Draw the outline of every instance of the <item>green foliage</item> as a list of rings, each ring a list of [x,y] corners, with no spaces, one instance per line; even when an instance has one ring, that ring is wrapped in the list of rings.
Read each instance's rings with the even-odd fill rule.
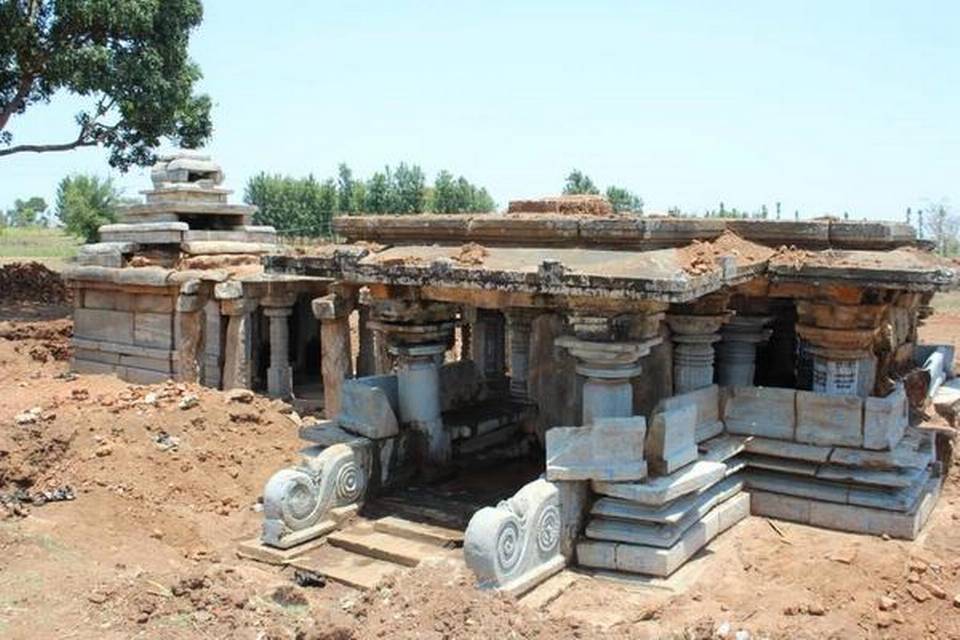
[[[56,200],[56,215],[63,224],[67,232],[83,239],[87,242],[95,242],[97,238],[97,230],[101,225],[115,222],[117,218],[117,207],[121,202],[122,193],[115,186],[111,178],[101,179],[96,176],[78,174],[63,178],[58,185]]]
[[[418,165],[409,166],[401,162],[397,167],[393,177],[394,183],[393,213],[405,214],[420,213],[425,210],[425,179],[422,171]]]
[[[610,202],[615,212],[633,212],[642,213],[643,207],[643,200],[637,195],[625,188],[616,186],[609,186],[605,193],[606,197]]]
[[[336,187],[332,179],[321,184],[311,175],[306,178],[298,178],[260,173],[249,180],[245,190],[244,201],[259,208],[253,219],[258,224],[274,225],[280,231],[303,235],[318,236],[331,234],[331,221],[336,204]]]
[[[38,226],[47,226],[47,221],[45,216],[48,206],[46,202],[43,198],[35,196],[25,200],[19,199],[15,200],[13,208],[7,211],[5,215],[0,216],[6,226],[16,227],[20,228]]]
[[[601,193],[589,176],[579,170],[575,169],[568,174],[563,190],[564,195],[577,195],[584,194],[593,195]]]
[[[376,171],[366,184],[363,212],[367,213],[380,214],[391,212],[394,198],[389,166],[384,173]]]
[[[918,218],[921,231],[921,237],[926,237],[933,241],[937,252],[942,256],[955,256],[960,254],[960,217],[953,213],[944,200],[927,206],[918,210]]]
[[[177,146],[192,148],[200,145],[211,135],[210,98],[193,92],[201,72],[188,56],[189,33],[203,20],[200,0],[31,0],[0,0],[0,156],[23,152],[63,151],[79,147],[101,145],[110,150],[110,165],[125,170],[132,165],[148,165],[156,159],[152,150],[165,138]],[[52,144],[22,144],[12,147],[13,137],[7,126],[11,118],[37,104],[49,102],[61,90],[90,99],[89,107],[75,116],[78,132],[74,139]]]
[[[462,176],[455,178],[450,172],[443,170],[437,175],[433,189],[433,197],[430,210],[436,213],[462,213],[489,212],[495,208],[495,204],[485,189],[474,186]]]
[[[338,167],[337,192],[337,207],[338,211],[343,212],[357,211],[358,209],[353,208],[354,202],[354,187],[355,183],[352,176],[352,171],[345,163],[341,163]]]

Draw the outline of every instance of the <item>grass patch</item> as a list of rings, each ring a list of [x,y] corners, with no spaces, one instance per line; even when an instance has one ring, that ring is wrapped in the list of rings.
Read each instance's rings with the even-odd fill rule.
[[[59,270],[71,259],[75,256],[78,248],[82,243],[80,239],[66,233],[62,229],[33,227],[21,228],[5,227],[0,229],[0,264],[15,262],[38,261],[55,270]]]
[[[935,310],[941,312],[955,312],[960,311],[960,291],[950,291],[952,292],[939,293],[933,296],[932,304]]]

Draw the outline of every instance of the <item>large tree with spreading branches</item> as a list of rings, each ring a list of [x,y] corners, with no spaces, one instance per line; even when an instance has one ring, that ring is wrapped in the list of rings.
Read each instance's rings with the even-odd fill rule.
[[[202,75],[187,53],[190,32],[203,20],[200,0],[0,0],[0,157],[29,152],[53,152],[100,145],[110,150],[109,164],[124,171],[132,165],[148,165],[155,160],[153,150],[164,138],[176,145],[189,148],[200,146],[211,134],[210,97],[195,93],[195,84]],[[47,103],[58,93],[71,93],[88,100],[88,107],[76,114],[76,135],[66,140],[24,141],[16,139],[9,125],[34,105]]]

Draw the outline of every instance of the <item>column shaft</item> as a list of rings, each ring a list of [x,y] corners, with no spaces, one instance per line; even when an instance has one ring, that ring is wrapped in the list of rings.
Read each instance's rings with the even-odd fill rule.
[[[352,376],[351,345],[349,322],[347,315],[321,320],[321,365],[324,393],[324,411],[327,418],[333,418],[339,413],[341,406],[341,391],[344,380]]]
[[[289,318],[292,313],[292,307],[269,307],[264,309],[264,314],[269,320],[269,340],[270,362],[267,371],[267,392],[271,397],[284,398],[291,397],[293,390],[292,368],[289,359]]]

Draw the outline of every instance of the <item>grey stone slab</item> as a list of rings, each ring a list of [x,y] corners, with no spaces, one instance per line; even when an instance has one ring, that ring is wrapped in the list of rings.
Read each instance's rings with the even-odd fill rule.
[[[724,463],[726,467],[725,477],[732,477],[746,469],[748,465],[745,457],[741,455],[738,455],[728,459]]]
[[[904,436],[898,444],[890,451],[837,447],[832,449],[829,460],[833,464],[876,469],[908,468],[924,467],[932,463],[935,457],[934,437],[932,433],[914,428],[907,428]]]
[[[124,380],[137,384],[156,384],[165,382],[171,379],[172,375],[168,373],[159,372],[130,366],[119,366],[116,372],[117,376]]]
[[[715,537],[750,514],[750,495],[741,493],[714,508],[707,515],[686,531],[676,544],[666,549],[647,546],[608,542],[584,541],[577,544],[577,561],[584,566],[666,577],[674,572]]]
[[[124,311],[96,309],[84,309],[74,309],[74,335],[81,338],[119,343],[134,344],[134,314]]]
[[[389,393],[379,386],[367,384],[360,380],[344,380],[341,389],[341,408],[336,420],[344,429],[372,439],[390,438],[399,434],[399,422],[390,401]]]
[[[461,360],[445,364],[438,369],[441,411],[448,411],[485,400],[488,392],[483,382],[483,375],[478,365],[471,360]]]
[[[862,446],[863,399],[855,396],[830,395],[806,391],[797,391],[797,425],[795,439],[799,442],[816,445],[858,447]]]
[[[745,454],[745,459],[747,464],[750,468],[767,470],[806,476],[816,476],[818,469],[818,464],[806,461],[753,454]]]
[[[697,415],[696,422],[697,428],[696,435],[698,443],[719,434],[723,428],[720,413],[720,391],[718,385],[711,385],[706,387],[660,400],[653,412],[673,410],[691,403],[697,407]]]
[[[648,506],[616,498],[604,497],[597,500],[591,509],[592,515],[613,519],[665,525],[677,525],[690,513],[698,511],[701,515],[720,502],[736,494],[744,488],[745,482],[741,477],[729,477],[697,493],[684,496],[660,506]]]
[[[132,306],[134,311],[141,313],[164,313],[166,314],[174,312],[175,300],[175,296],[145,294],[137,294],[133,296]]]
[[[120,362],[120,354],[104,352],[96,350],[91,350],[75,347],[73,357],[77,360],[81,360],[106,364],[113,365],[118,365]]]
[[[750,469],[746,476],[747,487],[751,492],[757,490],[780,494],[846,504],[848,500],[848,487],[841,483],[822,481],[813,478],[762,470]]]
[[[787,440],[793,440],[796,425],[795,390],[763,387],[727,387],[725,391],[723,402],[723,421],[727,432],[742,435],[750,435]]]
[[[174,371],[173,366],[173,361],[169,354],[166,358],[152,358],[136,356],[120,355],[120,364],[127,367],[131,367],[172,375]]]
[[[820,463],[825,462],[830,458],[833,448],[758,437],[754,437],[744,446],[747,452],[756,454],[774,456]]]
[[[722,462],[737,455],[746,450],[747,445],[753,440],[753,436],[747,436],[729,435],[725,434],[707,440],[700,443],[699,448],[702,459],[712,461]]]
[[[136,313],[134,323],[134,343],[141,346],[162,349],[172,349],[174,333],[173,321],[174,317],[172,313]]]
[[[820,479],[845,482],[857,484],[875,485],[889,487],[909,487],[926,469],[865,469],[834,465],[823,465],[818,470],[816,476]]]
[[[118,354],[137,356],[149,358],[161,358],[170,357],[172,350],[154,348],[125,344],[74,337],[72,341],[76,348]]]
[[[646,505],[661,505],[684,495],[698,491],[719,481],[725,477],[727,467],[723,463],[707,461],[698,461],[672,474],[648,479],[645,483],[626,483],[594,481],[592,485],[594,491],[603,495],[621,498]]]
[[[639,480],[645,478],[647,473],[647,464],[644,458],[644,443],[647,430],[645,419],[641,416],[626,418],[610,418],[599,420],[593,425],[581,427],[553,427],[546,432],[546,478],[551,481],[562,480],[566,481],[577,480],[619,481]]]
[[[851,487],[849,491],[848,500],[850,504],[894,511],[912,511],[917,505],[931,476],[931,471],[927,470],[918,477],[914,483],[907,487],[896,489],[885,487]]]
[[[659,412],[654,414],[646,436],[645,451],[647,462],[652,472],[659,475],[669,474],[696,460],[698,455],[695,433],[697,410],[693,403],[675,409]]]
[[[884,398],[869,397],[864,400],[863,435],[863,447],[867,449],[886,450],[893,449],[902,438],[909,423],[908,403],[903,384],[899,383],[894,391]]]
[[[241,241],[192,241],[181,243],[181,250],[185,253],[192,255],[246,254],[264,254],[276,250],[276,244]]]
[[[82,299],[83,303],[83,308],[125,311],[133,311],[133,294],[116,290],[105,290],[88,288],[83,291]]]
[[[71,371],[83,374],[106,374],[111,375],[116,373],[117,365],[78,358],[74,357],[71,361]]]
[[[874,535],[888,535],[895,538],[911,540],[916,538],[936,504],[941,489],[940,480],[935,478],[928,481],[914,509],[907,513],[846,504],[842,505],[757,491],[752,492],[752,514],[778,518],[831,529]]]

